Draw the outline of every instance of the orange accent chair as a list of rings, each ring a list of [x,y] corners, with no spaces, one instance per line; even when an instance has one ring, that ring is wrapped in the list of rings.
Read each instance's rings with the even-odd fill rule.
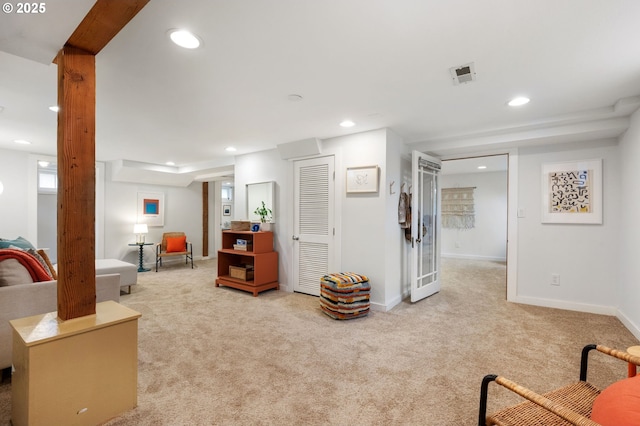
[[[193,261],[192,244],[188,241],[184,232],[168,232],[163,234],[161,243],[156,244],[156,273],[158,270],[158,266],[162,266],[162,259],[166,257],[181,256],[185,255],[185,264],[191,263],[191,267],[193,270]]]

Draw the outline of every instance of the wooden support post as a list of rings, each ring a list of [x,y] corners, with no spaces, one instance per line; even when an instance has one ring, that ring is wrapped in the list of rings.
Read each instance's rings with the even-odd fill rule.
[[[209,228],[209,204],[208,197],[209,189],[208,182],[202,182],[202,197],[203,209],[202,218],[203,226],[203,258],[208,256]]]
[[[58,74],[58,103],[59,107],[57,147],[58,155],[58,210],[57,214],[58,274],[57,292],[58,296],[58,317],[63,320],[94,314],[96,309],[95,268],[95,90],[95,55],[71,46],[65,46],[57,56]]]

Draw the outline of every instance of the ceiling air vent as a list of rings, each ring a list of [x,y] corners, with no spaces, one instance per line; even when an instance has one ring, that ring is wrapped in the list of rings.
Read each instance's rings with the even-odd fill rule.
[[[457,67],[450,68],[450,72],[453,80],[454,85],[458,85],[464,83],[468,83],[476,80],[476,76],[475,67],[474,63],[469,63],[464,65]]]

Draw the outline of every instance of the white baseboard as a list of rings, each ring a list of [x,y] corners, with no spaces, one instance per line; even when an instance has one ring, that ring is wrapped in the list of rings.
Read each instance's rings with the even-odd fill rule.
[[[639,326],[632,321],[625,313],[619,310],[617,310],[616,316],[635,337],[639,340],[640,340],[640,326]]]
[[[370,302],[370,308],[372,311],[385,312],[389,311],[390,310],[397,305],[403,300],[401,296],[397,296],[387,303],[385,304],[373,302]]]
[[[511,301],[518,303],[544,307],[560,309],[583,312],[606,315],[616,316],[617,310],[615,307],[580,303],[558,300],[521,296],[517,296]]]
[[[447,258],[461,259],[470,260],[482,260],[493,261],[506,262],[506,257],[499,257],[485,256],[466,254],[442,253],[440,257]]]

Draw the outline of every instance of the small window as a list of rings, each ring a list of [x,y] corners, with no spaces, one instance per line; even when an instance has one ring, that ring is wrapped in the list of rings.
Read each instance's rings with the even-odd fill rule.
[[[39,192],[44,193],[53,193],[57,192],[58,185],[57,178],[57,172],[53,171],[48,171],[40,170],[38,173],[38,186]]]
[[[221,196],[222,200],[229,201],[231,201],[233,198],[233,187],[222,187],[221,190]]]

